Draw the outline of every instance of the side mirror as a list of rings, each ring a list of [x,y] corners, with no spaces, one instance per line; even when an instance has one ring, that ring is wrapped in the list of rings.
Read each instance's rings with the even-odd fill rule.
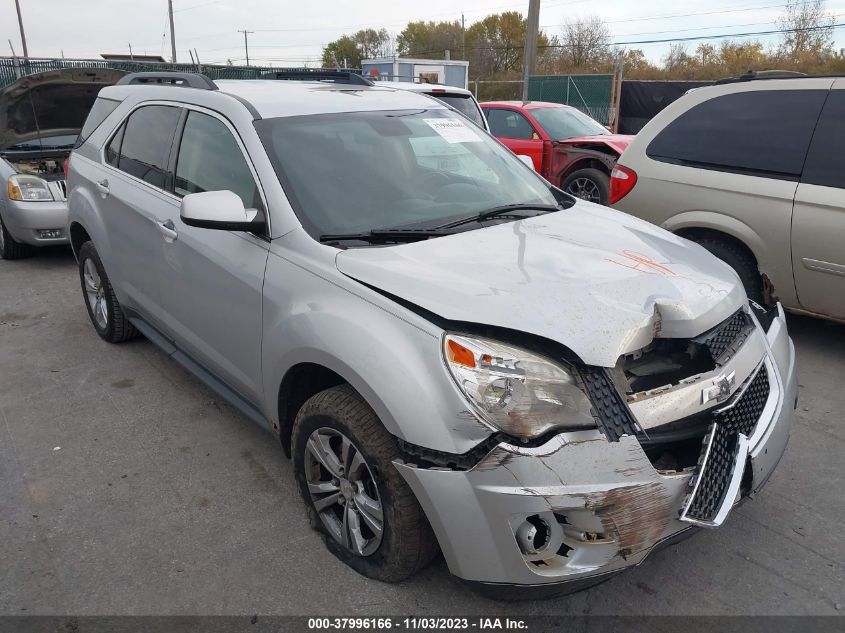
[[[521,162],[522,162],[536,172],[535,168],[534,163],[531,157],[526,155],[517,155],[517,156]]]
[[[200,228],[234,231],[260,232],[265,226],[265,220],[257,209],[246,209],[240,197],[231,191],[223,190],[188,194],[182,198],[180,212],[181,220],[187,225]]]

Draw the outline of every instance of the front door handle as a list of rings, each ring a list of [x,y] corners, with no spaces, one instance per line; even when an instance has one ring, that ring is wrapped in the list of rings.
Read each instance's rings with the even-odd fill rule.
[[[178,239],[178,234],[172,221],[169,219],[163,222],[156,222],[156,225],[160,233],[164,235],[166,241],[170,243]]]
[[[104,198],[108,196],[110,192],[108,180],[104,179],[95,183],[97,188],[102,196]]]

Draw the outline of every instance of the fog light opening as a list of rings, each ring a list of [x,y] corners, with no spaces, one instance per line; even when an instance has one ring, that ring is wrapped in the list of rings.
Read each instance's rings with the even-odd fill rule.
[[[540,553],[549,545],[551,533],[551,529],[547,522],[537,515],[531,515],[525,519],[516,532],[516,539],[519,547],[523,554],[528,555],[534,555]]]
[[[62,229],[39,229],[37,232],[40,239],[57,239],[62,237],[63,233]]]

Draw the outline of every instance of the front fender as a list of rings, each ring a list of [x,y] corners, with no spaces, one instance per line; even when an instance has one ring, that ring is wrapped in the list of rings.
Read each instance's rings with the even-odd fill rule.
[[[279,411],[275,398],[286,372],[299,363],[315,363],[334,371],[357,390],[374,410],[390,433],[410,443],[450,453],[463,454],[488,437],[493,431],[473,414],[445,368],[441,350],[441,330],[405,308],[334,270],[313,271],[271,253],[268,263],[264,292],[263,371],[266,415],[278,423]]]
[[[98,175],[96,171],[97,165],[89,159],[73,152],[70,158],[71,163],[68,181],[68,194],[67,198],[68,212],[68,224],[66,228],[69,236],[71,227],[75,224],[80,225],[88,234],[95,245],[101,260],[107,271],[115,270],[112,245],[111,241],[98,209],[97,197],[99,193],[91,190],[89,183],[96,181]],[[125,299],[118,290],[119,284],[114,284],[114,288],[118,295],[118,299],[122,304]]]

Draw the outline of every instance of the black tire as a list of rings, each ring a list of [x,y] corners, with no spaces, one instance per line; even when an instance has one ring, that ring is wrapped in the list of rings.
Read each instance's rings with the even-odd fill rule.
[[[93,242],[87,241],[80,247],[78,255],[80,281],[87,310],[93,326],[100,337],[111,343],[119,343],[136,337],[139,333],[126,317],[119,303]],[[104,323],[99,322],[95,315],[94,308],[89,300],[89,292],[86,280],[86,262],[90,262],[96,270],[99,278],[98,288],[101,294],[99,298],[103,304],[106,312]]]
[[[348,385],[341,385],[321,392],[310,398],[299,411],[294,422],[292,440],[294,470],[312,527],[321,534],[328,549],[342,561],[364,576],[386,582],[397,582],[407,578],[423,568],[437,555],[438,548],[435,536],[418,502],[407,484],[392,462],[400,455],[396,440],[387,432],[374,412],[358,393]],[[377,489],[383,512],[383,531],[377,549],[365,556],[344,547],[329,531],[314,505],[308,485],[306,469],[311,457],[307,453],[308,440],[318,429],[336,431],[347,437],[363,457]]]
[[[741,280],[749,299],[761,304],[763,303],[763,285],[762,278],[754,258],[743,246],[729,240],[710,237],[692,238],[711,253],[732,267]]]
[[[600,204],[607,205],[609,198],[609,176],[605,173],[597,169],[591,168],[585,168],[574,171],[565,178],[561,186],[563,190],[572,195],[584,199],[589,199],[583,196],[583,189],[581,185],[581,181],[586,181],[593,184],[595,195],[588,200]]]
[[[8,260],[12,260],[24,258],[31,255],[32,249],[29,245],[18,242],[13,238],[6,228],[0,216],[0,246],[0,258]]]

